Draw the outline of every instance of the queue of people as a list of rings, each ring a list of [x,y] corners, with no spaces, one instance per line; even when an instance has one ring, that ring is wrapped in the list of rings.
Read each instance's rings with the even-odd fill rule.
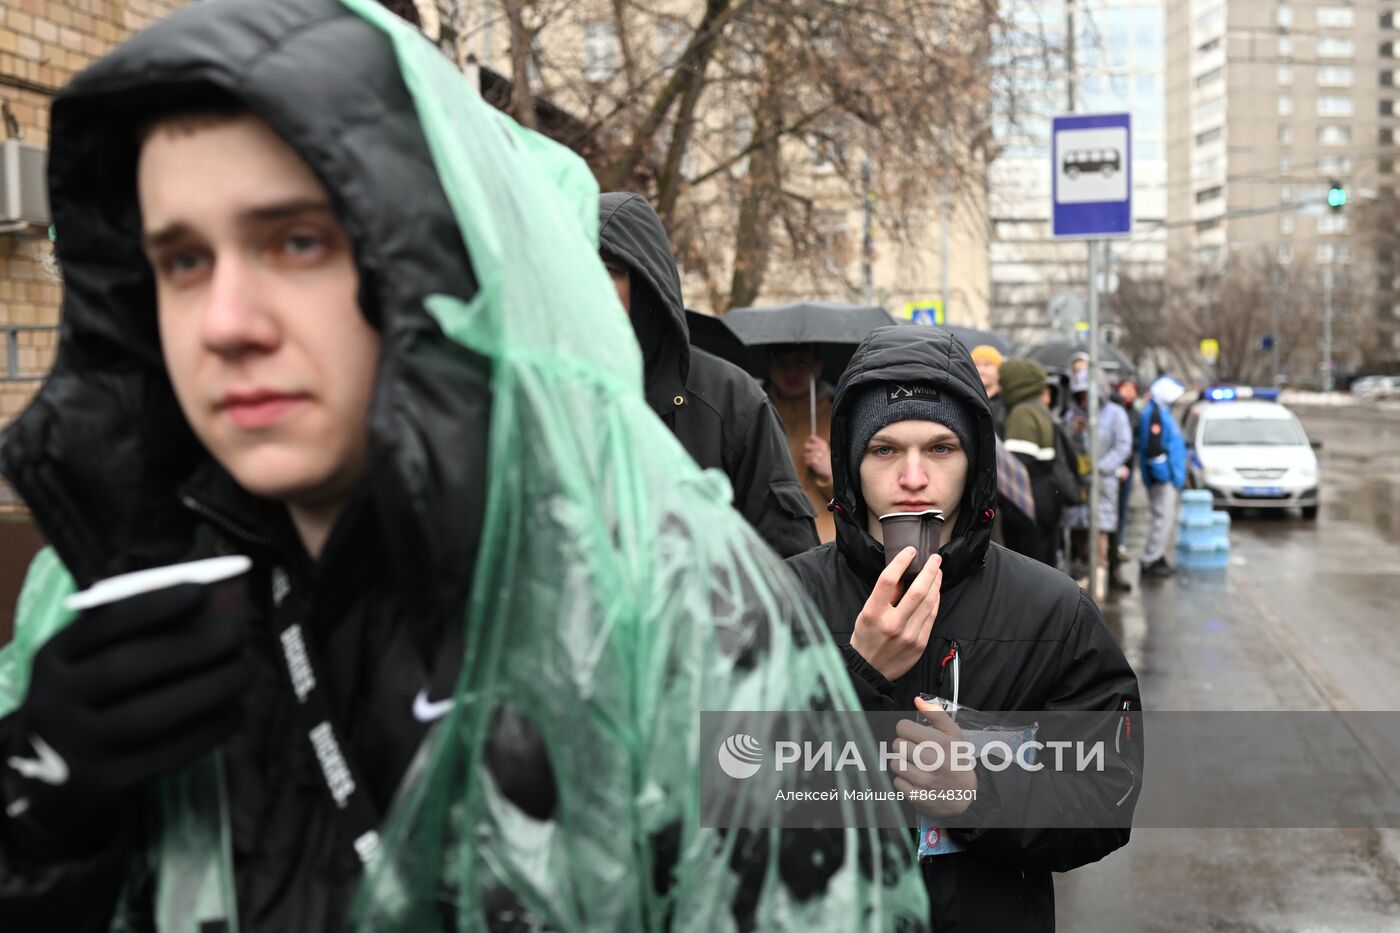
[[[1039,365],[966,348],[941,328],[881,328],[868,335],[811,422],[804,420],[816,361],[800,346],[773,355],[767,395],[733,365],[689,346],[675,260],[655,211],[635,193],[600,197],[582,161],[516,126],[468,91],[453,63],[382,7],[357,0],[240,0],[189,5],[112,52],[59,93],[52,116],[51,195],[65,288],[61,344],[53,372],[0,444],[0,464],[48,537],[19,602],[15,641],[0,650],[0,928],[7,930],[672,929],[1053,930],[1053,878],[1127,844],[1141,752],[1121,752],[1096,790],[1070,793],[1046,776],[899,763],[896,787],[973,792],[956,804],[916,803],[922,815],[948,822],[953,851],[916,859],[909,837],[851,825],[815,850],[805,829],[718,830],[700,823],[700,710],[891,710],[924,717],[920,735],[942,745],[961,738],[956,709],[1079,711],[1124,724],[1143,706],[1137,679],[1092,598],[1050,565],[1064,497],[1057,430]],[[1154,384],[1139,432],[1145,480],[1175,483],[1169,387]],[[907,587],[914,549],[887,554],[880,515],[941,512],[941,540]],[[114,574],[242,558],[235,580],[113,586]],[[1005,819],[1034,801],[1103,817],[1088,828],[1006,828]],[[812,512],[828,517],[831,539],[819,544]]]

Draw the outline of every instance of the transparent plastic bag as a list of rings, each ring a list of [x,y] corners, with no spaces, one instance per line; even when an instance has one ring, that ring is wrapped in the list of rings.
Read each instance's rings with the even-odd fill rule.
[[[929,694],[920,694],[921,699],[941,706],[962,732],[963,740],[971,743],[977,754],[983,753],[991,742],[1003,742],[1014,755],[1023,743],[1033,740],[1038,732],[1038,724],[1027,725],[1008,722],[1004,718],[955,703],[951,700]],[[938,825],[934,819],[920,814],[918,830],[918,856],[922,858],[964,851],[965,846],[945,828]],[[918,720],[921,725],[933,725],[928,719],[919,714]],[[1028,763],[1035,763],[1035,754],[1026,755]]]

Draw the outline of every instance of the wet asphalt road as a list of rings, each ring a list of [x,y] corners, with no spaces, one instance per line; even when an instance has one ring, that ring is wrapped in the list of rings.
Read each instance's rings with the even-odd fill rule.
[[[1153,582],[1104,608],[1140,678],[1148,707],[1179,710],[1400,710],[1400,411],[1353,407],[1297,409],[1311,438],[1321,440],[1322,500],[1316,523],[1293,514],[1236,513],[1231,531],[1231,567]],[[1058,929],[1075,933],[1211,931],[1222,933],[1359,933],[1400,931],[1400,829],[1312,830],[1136,830],[1129,845],[1102,862],[1056,877]],[[1129,543],[1140,551],[1144,515],[1138,511],[1130,521]]]

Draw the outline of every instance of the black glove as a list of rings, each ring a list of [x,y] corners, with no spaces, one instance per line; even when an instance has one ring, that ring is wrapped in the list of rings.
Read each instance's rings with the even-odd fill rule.
[[[250,682],[242,651],[252,610],[242,583],[217,589],[185,583],[88,610],[35,654],[27,699],[0,728],[0,836],[25,853],[50,859],[84,854],[102,846],[133,808],[115,806],[125,795],[211,751],[234,731],[241,717],[240,696]]]

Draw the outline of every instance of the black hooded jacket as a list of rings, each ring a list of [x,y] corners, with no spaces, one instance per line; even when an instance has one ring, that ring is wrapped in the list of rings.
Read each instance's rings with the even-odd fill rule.
[[[194,5],[153,26],[77,77],[56,99],[52,121],[50,189],[65,285],[62,334],[55,367],[35,400],[0,441],[0,464],[79,587],[118,573],[231,551],[253,556],[255,600],[273,613],[271,575],[279,568],[278,612],[295,614],[322,663],[333,712],[353,725],[346,743],[381,814],[429,728],[412,715],[414,697],[438,670],[446,619],[461,617],[480,536],[490,402],[490,363],[447,337],[422,307],[427,294],[469,298],[477,287],[458,227],[437,178],[415,110],[384,35],[334,0],[238,0]],[[212,89],[242,101],[296,148],[324,184],[356,252],[361,307],[382,334],[380,370],[368,421],[370,461],[362,493],[349,503],[316,564],[308,558],[283,508],[247,494],[203,451],[181,415],[161,359],[151,269],[141,250],[136,192],[137,125],[154,109]],[[342,930],[362,869],[347,845],[306,736],[290,712],[272,627],[248,634],[253,683],[244,700],[244,726],[224,750],[237,895],[244,930]],[[135,884],[145,822],[131,805],[131,821],[105,850],[75,863],[35,865],[13,857],[0,838],[0,926],[7,930],[106,930],[120,886]]]
[[[346,929],[363,872],[321,774],[282,664],[278,634],[294,621],[303,631],[342,743],[379,815],[388,812],[431,728],[416,710],[427,686],[436,698],[452,695],[462,659],[461,625],[482,538],[493,363],[443,332],[424,304],[430,294],[467,301],[478,283],[392,47],[381,32],[337,0],[206,0],[161,20],[80,75],[58,96],[53,109],[49,182],[65,286],[62,333],[54,368],[30,407],[0,437],[0,469],[27,504],[78,588],[115,574],[229,552],[252,556],[256,622],[246,636],[251,685],[242,699],[243,725],[220,749],[223,803],[198,802],[225,814],[240,930],[325,931]],[[153,277],[142,247],[135,172],[140,128],[161,111],[210,99],[209,92],[241,101],[293,147],[324,185],[352,246],[360,283],[359,306],[381,335],[379,368],[368,418],[368,472],[314,563],[282,506],[243,491],[197,442],[177,405],[160,349]],[[116,803],[121,826],[92,851],[48,860],[5,836],[6,807],[0,807],[0,931],[151,930],[158,902],[192,930],[199,922],[183,890],[153,890],[167,793],[147,787]],[[540,733],[503,700],[480,754],[502,795],[526,817],[543,821],[560,808],[558,788]],[[479,907],[494,929],[525,929],[535,917],[510,886],[492,887],[480,876],[469,891],[426,890],[445,930],[459,923],[453,900]],[[719,644],[704,663],[752,672],[773,643],[772,617],[757,608],[712,629]],[[765,834],[729,861],[741,877],[729,906],[738,929],[752,929],[770,880]],[[655,891],[666,892],[685,841],[675,823],[657,828],[649,856]],[[842,862],[786,859],[782,879],[816,897]],[[747,534],[733,551],[776,569]],[[0,720],[0,740],[20,734],[21,709]]]
[[[1137,680],[1095,604],[1067,575],[990,542],[996,499],[994,428],[986,394],[970,356],[951,335],[937,328],[888,327],[872,332],[860,346],[843,376],[834,404],[832,440],[837,539],[789,561],[842,650],[862,705],[871,710],[914,710],[913,699],[922,692],[953,698],[966,707],[986,711],[1100,711],[1115,718],[1122,710],[1141,708]],[[890,682],[849,646],[855,622],[885,564],[883,547],[866,531],[855,466],[848,463],[848,403],[856,389],[871,383],[917,381],[956,397],[976,412],[977,436],[968,483],[953,536],[943,550],[942,602],[923,658],[897,682]],[[1099,859],[1128,842],[1127,829],[952,830],[968,850],[925,859],[924,875],[931,899],[931,922],[936,931],[1033,931],[1054,929],[1052,871],[1065,871]],[[1025,791],[979,771],[979,796],[968,816],[999,806],[998,799]],[[1122,804],[1130,809],[1136,800],[1136,776],[1125,770],[1119,783],[1133,789]]]
[[[781,557],[796,555],[818,544],[812,509],[796,477],[782,426],[767,397],[750,376],[734,364],[691,346],[676,264],[662,223],[644,196],[616,191],[602,195],[600,203],[600,243],[602,252],[625,265],[630,272],[631,320],[644,354],[646,399],[700,467],[720,469],[732,482],[735,506]]]

